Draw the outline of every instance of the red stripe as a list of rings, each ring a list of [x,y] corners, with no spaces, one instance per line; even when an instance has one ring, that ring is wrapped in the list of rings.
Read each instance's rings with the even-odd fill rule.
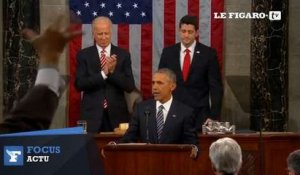
[[[176,1],[174,0],[165,0],[164,3],[164,47],[174,44],[176,40],[176,10],[175,5],[176,7]]]
[[[200,3],[199,0],[188,0],[188,15],[197,16],[198,27],[200,27],[199,24],[199,6],[200,8],[199,3]],[[199,41],[199,36],[195,39]]]
[[[120,47],[127,50],[128,52],[129,50],[129,25],[127,24],[118,24],[118,47]]]
[[[220,68],[222,74],[223,76],[223,51],[222,53],[223,47],[223,20],[221,19],[214,19],[213,16],[214,12],[223,12],[224,10],[224,0],[214,0],[212,1],[211,20],[211,47],[215,48],[217,51]]]
[[[152,28],[152,24],[145,24],[141,25],[141,90],[143,93],[143,98],[146,99],[151,97],[152,95],[151,89],[152,85],[152,32],[153,34]]]
[[[76,63],[77,65],[76,56],[77,52],[81,49],[82,37],[77,37],[79,38],[76,38],[69,43],[69,63],[70,67],[69,68],[70,72],[69,93],[68,95],[69,99],[69,113],[68,126],[76,126],[76,122],[79,118],[80,114],[80,92],[77,91],[74,86],[75,77]],[[82,25],[78,24],[72,24],[71,27],[72,30],[80,30],[82,29]]]

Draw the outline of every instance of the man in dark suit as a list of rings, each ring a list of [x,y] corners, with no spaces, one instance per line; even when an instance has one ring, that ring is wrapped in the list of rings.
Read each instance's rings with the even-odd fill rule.
[[[62,15],[58,20],[45,30],[45,32],[39,37],[35,32],[29,29],[24,30],[24,35],[29,39],[31,39],[34,46],[35,47],[40,58],[40,63],[34,87],[30,90],[27,93],[13,108],[10,114],[0,125],[0,134],[6,133],[27,131],[48,129],[50,125],[58,104],[59,96],[60,98],[65,82],[61,78],[58,71],[59,57],[65,46],[68,42],[76,36],[81,35],[81,32],[72,32],[65,30],[65,27],[62,22]]]
[[[200,131],[202,125],[207,118],[217,119],[220,115],[223,92],[222,83],[216,51],[212,48],[204,45],[196,41],[198,34],[198,27],[197,18],[193,16],[185,16],[180,20],[179,27],[179,31],[181,42],[169,47],[164,48],[161,55],[159,66],[159,68],[169,68],[175,72],[177,79],[177,87],[173,93],[174,98],[193,108],[196,116],[196,128]]]
[[[81,110],[81,119],[86,120],[88,125],[87,127],[88,132],[111,131],[119,125],[119,123],[130,121],[126,103],[124,96],[124,91],[129,92],[133,91],[134,87],[134,81],[132,73],[130,54],[124,50],[111,44],[112,23],[110,19],[106,17],[97,17],[92,24],[92,30],[94,39],[96,44],[93,46],[81,50],[77,55],[77,64],[75,86],[77,90],[82,91]]]
[[[171,70],[167,69],[160,69],[153,75],[152,84],[152,91],[154,98],[140,103],[137,105],[129,126],[129,128],[125,134],[120,140],[121,143],[134,142],[138,141],[148,143],[171,144],[191,144],[198,145],[198,140],[196,131],[194,123],[193,109],[175,100],[172,96],[172,92],[176,86],[176,76]]]

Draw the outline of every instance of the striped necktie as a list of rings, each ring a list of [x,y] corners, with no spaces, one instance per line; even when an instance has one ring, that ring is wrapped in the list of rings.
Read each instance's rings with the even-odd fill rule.
[[[100,57],[101,68],[103,68],[106,62],[106,56],[105,52],[107,52],[103,49],[100,53],[101,54]]]
[[[160,104],[159,109],[156,116],[157,126],[158,141],[159,139],[160,141],[160,139],[162,132],[164,124],[164,120],[163,113],[164,106],[162,104],[161,106]]]
[[[106,62],[106,56],[105,52],[106,52],[103,48],[102,51],[99,53],[101,54],[100,57],[101,68],[102,70]],[[106,98],[104,98],[103,103],[103,108],[106,109],[108,108],[108,103]]]

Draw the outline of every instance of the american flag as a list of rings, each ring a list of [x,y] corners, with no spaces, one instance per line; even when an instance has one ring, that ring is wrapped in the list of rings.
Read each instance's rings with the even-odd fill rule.
[[[81,24],[73,24],[73,28],[81,30],[85,33],[82,38],[78,38],[69,44],[69,54],[70,72],[71,78],[69,96],[69,126],[74,126],[79,116],[80,92],[77,92],[74,86],[74,78],[76,66],[76,55],[79,50],[94,44],[91,30],[91,23],[93,19],[99,16],[107,16],[113,21],[112,43],[120,47],[127,49],[131,54],[132,68],[136,86],[142,91],[144,98],[149,98],[151,95],[151,82],[152,72],[157,69],[161,52],[164,47],[174,44],[179,41],[178,30],[178,23],[181,17],[187,14],[197,16],[199,20],[199,41],[216,49],[218,54],[218,58],[221,66],[223,61],[222,55],[223,43],[223,21],[212,17],[214,12],[223,12],[224,6],[224,0],[69,0],[69,6],[74,15],[80,18]]]

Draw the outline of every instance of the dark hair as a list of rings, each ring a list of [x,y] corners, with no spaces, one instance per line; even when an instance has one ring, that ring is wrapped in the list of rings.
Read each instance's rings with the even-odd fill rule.
[[[171,69],[167,68],[160,68],[162,69],[158,69],[155,73],[160,73],[164,74],[168,76],[172,82],[176,84],[176,75],[175,74]]]
[[[181,25],[184,24],[189,24],[194,26],[196,31],[197,29],[198,31],[198,24],[197,17],[195,16],[186,15],[184,16],[180,19],[179,26],[180,29],[181,27]]]

